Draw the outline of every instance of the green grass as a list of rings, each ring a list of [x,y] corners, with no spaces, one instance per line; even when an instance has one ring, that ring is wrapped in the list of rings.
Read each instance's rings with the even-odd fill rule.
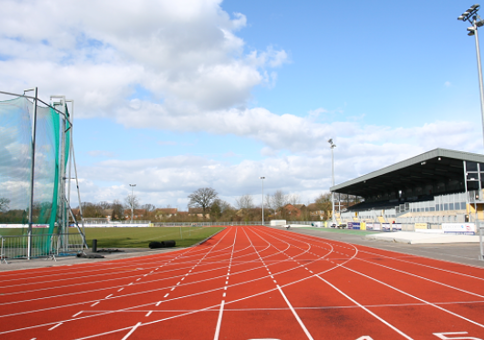
[[[319,231],[330,232],[341,233],[348,234],[359,235],[363,235],[372,234],[376,232],[374,231],[359,230],[347,229],[327,228],[318,228],[312,227],[310,228],[305,228],[303,229],[321,230]]]
[[[108,228],[85,228],[87,244],[91,247],[93,239],[98,239],[97,245],[98,249],[103,248],[148,248],[150,241],[157,241],[176,240],[176,247],[187,247],[201,241],[225,228],[222,227],[149,227],[117,228],[112,227]],[[2,228],[0,231],[0,235],[18,235],[22,233],[22,229]],[[77,229],[71,227],[69,233],[77,233]],[[35,228],[33,233],[40,233]]]

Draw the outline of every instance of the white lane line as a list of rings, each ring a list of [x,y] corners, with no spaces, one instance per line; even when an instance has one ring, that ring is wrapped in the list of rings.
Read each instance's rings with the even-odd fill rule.
[[[381,284],[401,293],[415,299],[420,301],[430,306],[432,306],[445,312],[478,326],[484,328],[484,325],[467,318],[463,316],[446,309],[435,304],[420,298],[404,291],[390,285],[384,282],[377,279],[364,274],[350,268],[342,266],[342,268],[346,269],[360,275],[368,278]]]
[[[119,292],[125,289],[123,288],[121,288],[117,291]]]
[[[286,302],[286,303],[290,309],[300,326],[302,328],[308,339],[313,340],[315,340],[314,339],[309,332],[302,321],[299,317],[297,313],[294,309],[292,305],[289,301],[279,285],[278,285],[276,280],[273,280],[276,285],[277,288],[282,296]],[[255,247],[253,245],[251,240],[250,242],[254,249],[263,264],[265,265],[264,261]],[[249,239],[250,240],[250,239],[247,234],[246,234]]]
[[[112,294],[109,295],[104,298],[107,299],[111,297],[112,296],[114,295]]]
[[[81,314],[83,311],[79,311],[79,312],[73,315],[72,317],[74,318]]]
[[[135,281],[137,281],[141,280],[141,278],[139,278]]]
[[[344,296],[351,301],[383,323],[407,339],[412,340],[414,340],[413,339],[388,322],[383,319],[368,309],[346,294],[329,282],[318,275],[315,276],[330,286]]]
[[[121,339],[124,340],[128,339],[131,334],[143,323],[139,322],[126,334],[126,336]]]
[[[216,327],[215,335],[214,336],[214,340],[218,340],[219,338],[221,324],[222,320],[223,312],[225,301],[223,300],[222,299],[219,312],[218,319]]]
[[[148,317],[152,312],[153,311],[149,311],[145,316],[146,317]]]
[[[169,293],[168,293],[164,295],[164,299],[165,298],[169,296]]]
[[[160,305],[162,301],[158,301],[160,302],[157,302],[156,306],[159,306]]]
[[[98,301],[94,303],[90,306],[92,307],[98,304],[100,302]]]
[[[47,330],[49,330],[50,331],[58,327],[64,323],[61,323],[63,322],[59,323]]]
[[[171,291],[175,290],[175,288],[174,286],[171,290]]]
[[[277,285],[277,287],[280,293],[283,297],[290,309],[296,319],[308,338],[309,339],[313,340],[313,338],[307,329],[302,321],[299,317],[297,313],[287,298],[279,285]]]

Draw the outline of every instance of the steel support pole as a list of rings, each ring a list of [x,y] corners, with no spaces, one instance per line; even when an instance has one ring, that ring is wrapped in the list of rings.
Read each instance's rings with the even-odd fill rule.
[[[478,76],[479,80],[480,96],[481,110],[481,114],[483,129],[483,142],[484,140],[484,92],[482,74],[481,60],[480,55],[480,51],[477,27],[475,21],[474,21],[473,25],[475,29],[474,32],[476,47],[477,60],[478,68]]]
[[[334,148],[332,144],[331,148],[332,166],[332,185],[334,188],[334,152],[333,150]],[[334,192],[331,192],[332,208],[332,219],[333,225],[335,222],[335,217],[334,215],[335,211],[334,196]]]
[[[33,111],[32,123],[31,156],[30,186],[29,216],[28,217],[28,233],[27,258],[29,261],[31,257],[32,247],[32,235],[33,213],[34,196],[35,162],[36,134],[37,124],[37,107],[38,89],[36,86],[33,90],[34,90]]]

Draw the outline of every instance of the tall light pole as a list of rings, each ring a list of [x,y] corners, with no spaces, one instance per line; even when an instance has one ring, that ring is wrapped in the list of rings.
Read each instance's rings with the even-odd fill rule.
[[[131,209],[131,225],[133,222],[134,205],[134,186],[135,188],[136,184],[129,184],[129,185],[132,189],[132,193],[130,201]]]
[[[262,202],[262,225],[264,225],[264,196],[263,191],[264,193],[263,188],[263,179],[264,181],[265,177],[259,177],[260,180],[261,178],[262,188],[262,196],[261,194]]]
[[[333,142],[332,138],[328,140],[329,145],[330,143],[332,162],[332,186],[334,186],[334,154],[333,150],[336,146]],[[335,214],[334,196],[334,192],[331,192],[332,210],[332,219],[333,225],[335,222],[335,217],[334,212]]]
[[[483,139],[484,137],[484,93],[482,75],[480,52],[478,34],[478,27],[484,26],[484,22],[477,13],[481,5],[475,4],[460,16],[456,19],[464,21],[468,21],[472,26],[467,28],[468,34],[470,36],[475,36],[476,49],[477,57],[478,73],[480,93],[481,110],[481,114],[483,127]]]

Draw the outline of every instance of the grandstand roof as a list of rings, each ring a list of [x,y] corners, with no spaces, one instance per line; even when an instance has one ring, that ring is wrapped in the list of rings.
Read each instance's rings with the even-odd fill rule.
[[[365,198],[369,197],[396,198],[394,194],[400,191],[408,192],[407,196],[415,196],[419,193],[423,195],[443,194],[453,192],[464,191],[464,168],[463,161],[482,163],[481,170],[484,169],[484,156],[479,154],[442,149],[438,148],[362,176],[331,187],[330,190],[334,192],[360,196]],[[421,188],[431,188],[426,191]]]

